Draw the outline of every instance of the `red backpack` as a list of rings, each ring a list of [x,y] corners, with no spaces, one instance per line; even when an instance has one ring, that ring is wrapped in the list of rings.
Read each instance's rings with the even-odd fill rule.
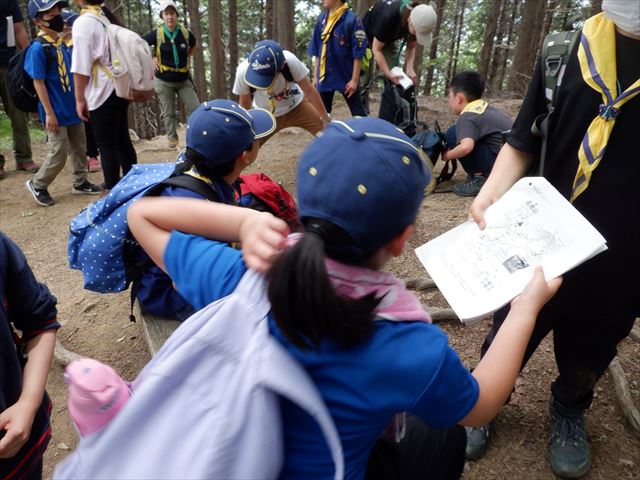
[[[241,175],[238,181],[238,205],[251,208],[260,211],[268,212],[285,221],[290,227],[292,231],[296,231],[300,230],[301,225],[298,218],[298,211],[294,198],[279,184],[270,179],[266,174],[260,173]]]

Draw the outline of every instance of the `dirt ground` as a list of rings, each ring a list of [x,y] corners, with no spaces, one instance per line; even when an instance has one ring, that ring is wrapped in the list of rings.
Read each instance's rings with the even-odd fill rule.
[[[25,252],[38,278],[47,283],[58,299],[59,319],[64,326],[59,333],[59,338],[65,347],[82,355],[95,358],[111,365],[125,378],[132,379],[150,358],[140,323],[130,323],[128,318],[129,294],[102,295],[83,290],[81,274],[68,268],[66,251],[69,221],[89,202],[96,199],[71,194],[71,177],[67,170],[50,186],[50,192],[57,202],[52,208],[36,206],[23,184],[30,176],[12,170],[9,152],[4,152],[7,157],[8,177],[0,183],[0,228],[20,245]],[[557,374],[550,339],[545,339],[519,379],[512,400],[498,416],[494,439],[485,457],[478,462],[468,462],[463,477],[470,480],[509,479],[554,479],[546,459],[548,424],[547,402],[550,384]],[[614,394],[611,378],[607,373],[599,383],[593,406],[587,417],[592,453],[592,468],[585,479],[640,479],[640,441],[624,418]],[[391,270],[405,280],[426,274],[412,250],[465,220],[470,202],[451,193],[439,193],[428,197],[422,207],[415,234],[405,254],[390,265]],[[294,193],[296,158],[312,137],[304,131],[293,129],[279,134],[264,146],[251,170],[265,172]],[[66,408],[66,390],[60,365],[53,365],[47,388],[53,400],[53,439],[46,454],[45,475],[50,475],[54,465],[65,457],[78,441]],[[477,363],[481,344],[490,322],[485,320],[468,327],[455,321],[440,325],[465,364],[472,368]],[[619,357],[628,377],[636,403],[640,401],[640,344],[627,340],[621,344]],[[173,161],[177,152],[168,150],[165,138],[136,142],[139,161],[144,163]],[[455,121],[444,99],[421,98],[421,118],[432,124],[435,119],[444,127]],[[420,294],[424,304],[445,308],[446,302],[437,290]],[[514,117],[519,105],[518,100],[500,100],[496,105]],[[342,103],[334,108],[334,118],[347,118],[348,112]],[[35,159],[40,162],[46,152],[45,144],[34,145]],[[97,184],[102,180],[100,172],[90,176]],[[460,181],[464,175],[461,168],[456,177]]]

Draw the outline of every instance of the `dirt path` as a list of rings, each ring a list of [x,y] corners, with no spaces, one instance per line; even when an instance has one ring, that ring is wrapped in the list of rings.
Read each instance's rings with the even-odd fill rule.
[[[29,175],[10,171],[7,178],[0,182],[0,228],[21,246],[40,280],[46,282],[59,300],[59,319],[64,326],[58,337],[68,349],[109,363],[126,378],[132,379],[150,358],[140,325],[128,322],[129,294],[101,295],[83,290],[80,272],[68,270],[66,250],[69,220],[93,198],[71,195],[71,178],[67,170],[51,185],[50,192],[58,203],[51,208],[41,208],[33,202],[24,185]],[[557,375],[550,338],[538,350],[519,379],[511,402],[498,417],[495,438],[484,459],[466,465],[464,478],[476,480],[503,479],[554,479],[546,459],[546,441],[548,429],[547,404],[550,382]],[[594,405],[587,418],[587,427],[591,437],[593,467],[586,479],[640,479],[640,442],[624,419],[614,395],[611,381],[607,373],[598,386]],[[423,204],[415,234],[406,253],[389,267],[402,278],[419,277],[425,273],[411,250],[465,220],[470,200],[446,193],[432,195]],[[312,137],[303,131],[284,131],[266,144],[251,171],[264,171],[294,193],[295,160]],[[45,474],[50,474],[54,465],[67,455],[76,443],[76,434],[69,420],[66,408],[66,389],[60,367],[54,366],[49,379],[48,389],[53,399],[53,439],[46,456]],[[486,320],[469,327],[453,322],[441,325],[462,360],[471,368],[477,363],[481,344],[489,325]],[[620,355],[637,402],[640,396],[640,346],[627,341],[621,345]],[[136,143],[140,163],[173,161],[176,153],[167,149],[164,138]],[[428,108],[422,110],[422,117],[431,123],[436,118],[443,127],[454,121],[444,99],[428,99]],[[444,308],[446,303],[438,291],[421,294],[423,303]],[[513,115],[517,110],[519,101],[503,101],[498,106]],[[35,145],[35,158],[39,161],[47,151],[44,145]],[[335,118],[346,118],[346,110],[342,104],[334,112]],[[95,183],[101,181],[101,174],[90,174]],[[10,158],[7,154],[7,166],[11,169]]]

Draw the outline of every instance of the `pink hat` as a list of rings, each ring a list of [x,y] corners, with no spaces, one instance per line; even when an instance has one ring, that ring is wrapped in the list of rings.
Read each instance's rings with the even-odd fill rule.
[[[67,366],[64,377],[69,386],[69,395],[68,406],[70,414],[81,436],[86,436],[101,430],[119,412],[130,397],[130,390],[128,385],[111,367],[93,359],[83,359],[73,362]]]

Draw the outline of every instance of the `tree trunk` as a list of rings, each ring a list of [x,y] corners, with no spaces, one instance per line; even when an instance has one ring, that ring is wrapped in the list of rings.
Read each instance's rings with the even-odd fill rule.
[[[424,52],[424,48],[422,45],[418,44],[416,47],[413,67],[416,74],[415,93],[418,94],[419,90],[422,71],[422,64],[423,64],[422,60]]]
[[[296,48],[295,39],[294,10],[294,5],[293,0],[274,0],[274,39],[281,45],[283,49],[295,52]]]
[[[510,21],[506,44],[502,61],[498,85],[498,89],[501,91],[503,87],[507,68],[507,64],[512,51],[514,48],[512,44],[514,39],[513,38],[517,16],[520,4],[519,0],[513,0],[511,12],[511,16],[509,18]]]
[[[186,0],[186,7],[190,21],[189,27],[196,38],[198,49],[193,55],[192,70],[194,83],[200,100],[205,100],[209,98],[207,89],[206,70],[204,55],[204,51],[202,47],[202,39],[203,41],[201,18],[199,10],[199,0]]]
[[[486,27],[483,39],[483,45],[480,56],[479,71],[483,78],[487,79],[492,53],[494,50],[494,43],[497,31],[498,24],[498,20],[500,16],[501,4],[503,2],[497,1],[491,1],[491,7],[486,22]]]
[[[441,25],[444,17],[444,11],[446,0],[437,0],[435,8],[437,15],[437,22],[433,32],[433,39],[430,47],[429,60],[429,64],[425,81],[423,93],[425,96],[431,95],[434,73],[435,63],[437,55]]]
[[[238,27],[237,23],[238,19],[237,14],[237,0],[228,0],[229,30],[229,58],[230,62],[228,92],[227,96],[231,98],[232,90],[235,78],[235,71],[238,65]]]
[[[153,18],[153,14],[151,4],[151,0],[147,0],[147,6],[148,22],[149,30],[153,30],[155,23],[156,23]]]
[[[118,0],[106,0],[104,3],[107,8],[111,11],[116,18],[119,23],[124,24],[123,19],[123,12],[122,3]]]
[[[492,93],[496,91],[496,80],[499,62],[506,53],[504,46],[504,42],[507,25],[507,12],[509,8],[509,0],[501,0],[501,8],[495,40],[489,68],[487,73],[486,84],[487,91]]]
[[[208,4],[209,32],[209,49],[211,61],[211,68],[212,90],[211,94],[212,98],[224,98],[226,93],[225,78],[225,57],[223,39],[223,29],[221,7],[221,0],[209,0]]]
[[[453,31],[455,36],[451,45],[449,62],[447,70],[447,76],[445,88],[447,87],[455,74],[457,69],[459,50],[464,18],[464,12],[466,5],[466,0],[458,0],[456,7],[456,19]]]
[[[269,39],[275,39],[274,23],[275,25],[274,18],[274,0],[266,0],[264,11],[266,32],[265,37]]]
[[[544,10],[545,2],[538,0],[526,0],[524,4],[520,31],[516,45],[515,54],[507,86],[509,90],[523,95],[531,78],[539,43],[539,38],[540,32],[544,18]]]

